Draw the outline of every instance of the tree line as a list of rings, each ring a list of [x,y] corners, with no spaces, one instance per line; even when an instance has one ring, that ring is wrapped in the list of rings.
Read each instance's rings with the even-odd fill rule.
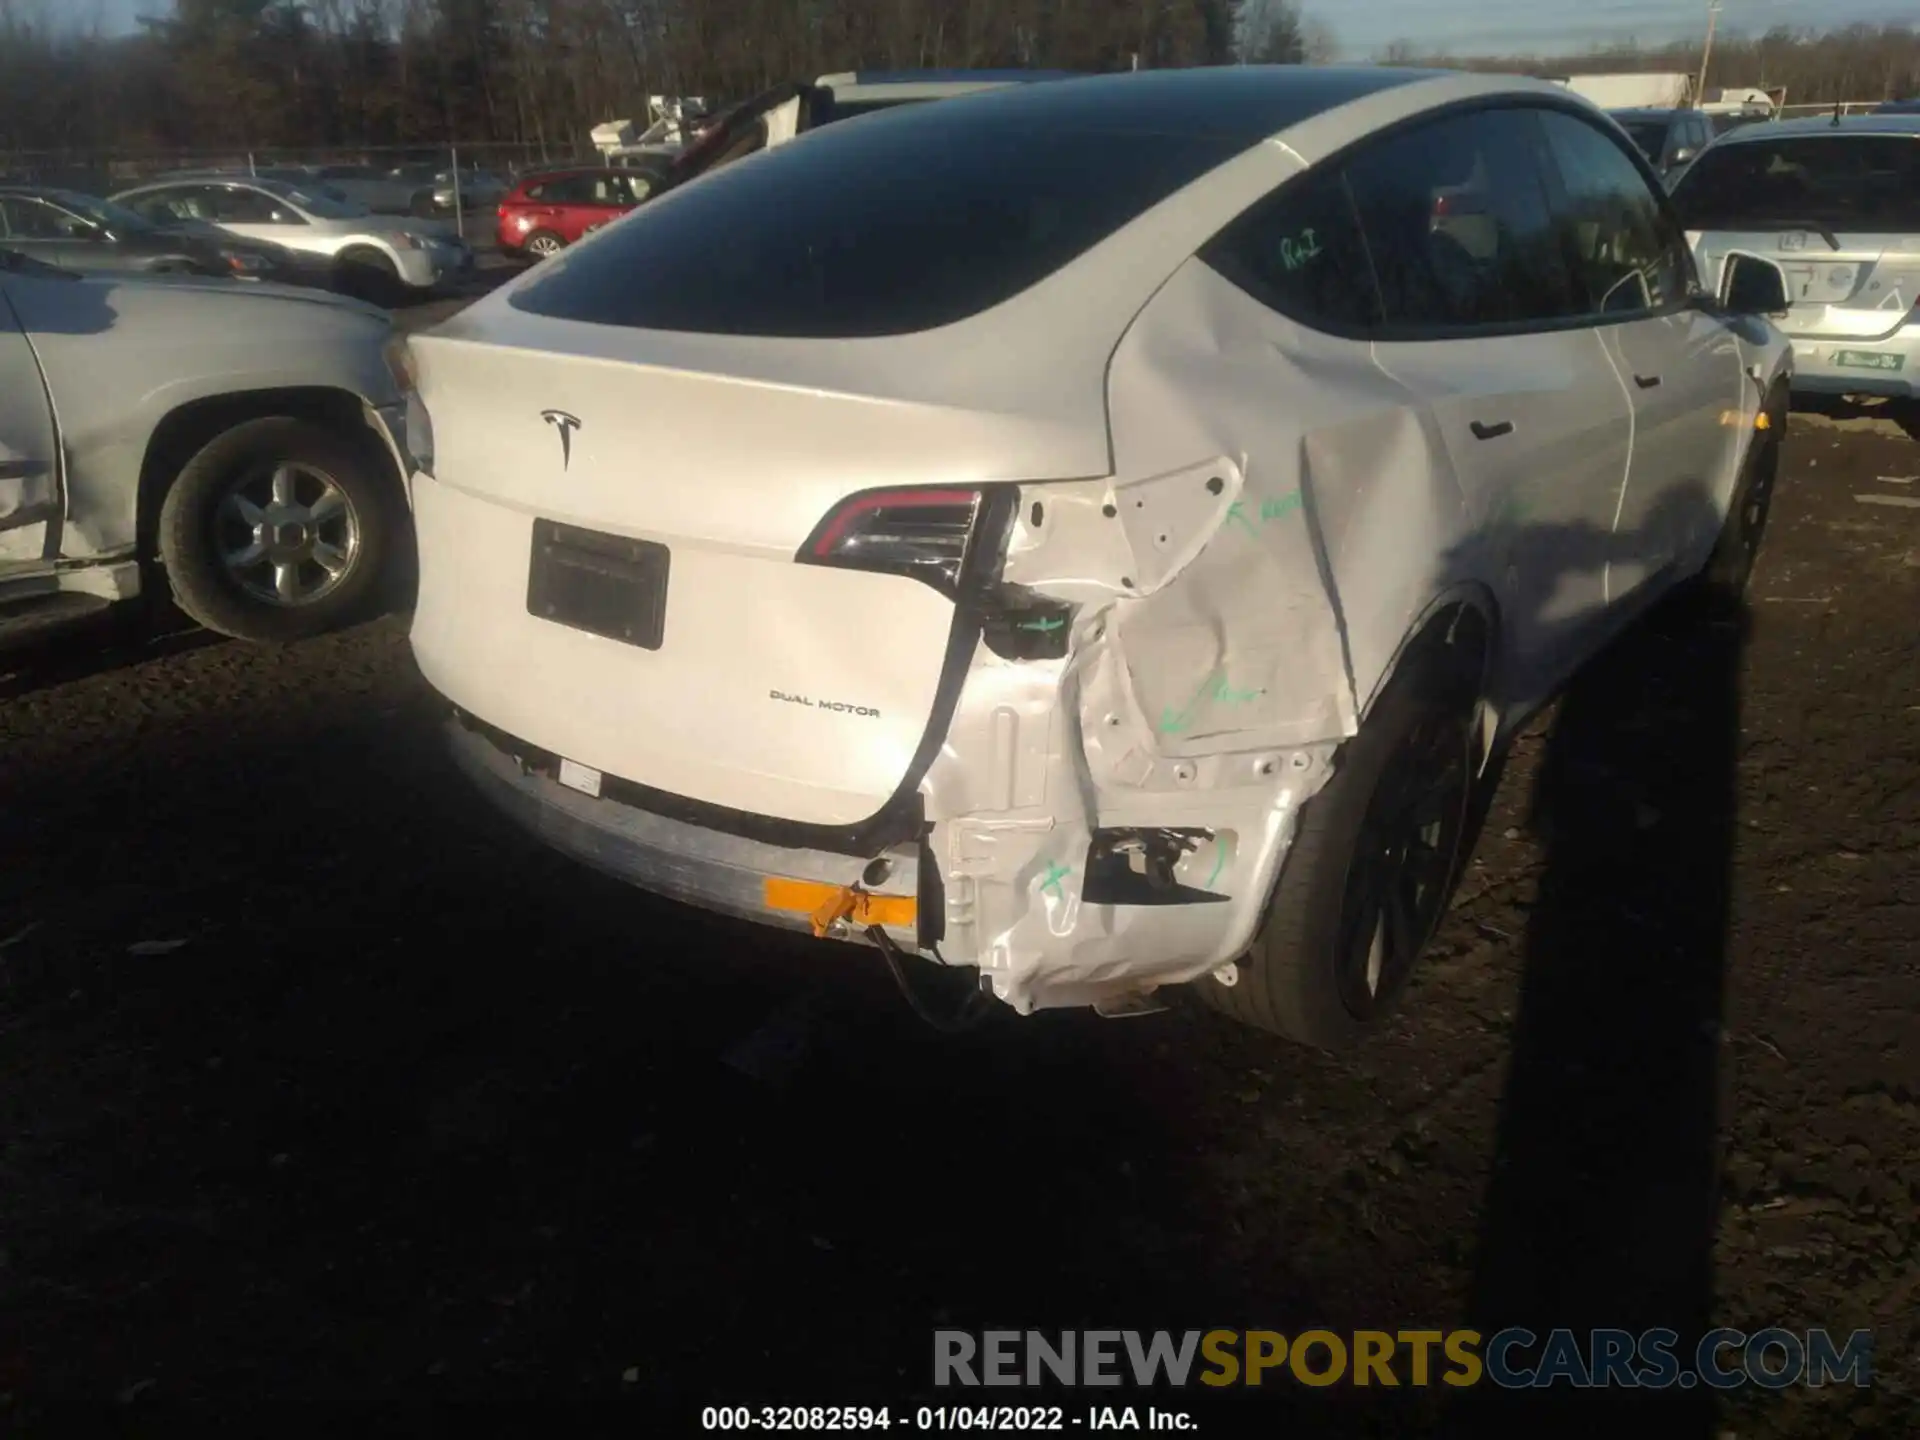
[[[1777,28],[1758,35],[1720,34],[1711,49],[1707,87],[1785,88],[1788,105],[1874,101],[1920,97],[1920,25],[1858,24],[1823,32]],[[1628,43],[1588,50],[1570,58],[1532,55],[1495,57],[1434,55],[1401,41],[1388,46],[1377,59],[1388,64],[1414,63],[1545,76],[1616,72],[1678,72],[1697,77],[1703,57],[1700,41],[1686,41],[1656,47]]]
[[[644,118],[649,94],[699,94],[734,100],[785,80],[856,68],[1044,67],[1092,71],[1331,58],[1333,36],[1294,0],[175,0],[172,14],[125,36],[74,25],[75,0],[0,0],[0,154],[126,155],[254,150],[286,152],[487,142],[564,155],[583,149],[587,128],[605,118]],[[1825,102],[1910,94],[1920,88],[1920,28],[1856,26],[1823,34],[1783,30],[1716,43],[1711,84],[1787,86],[1792,101]],[[1567,60],[1550,57],[1438,57],[1396,44],[1376,59],[1549,74],[1581,70],[1695,70],[1697,46],[1620,47]]]

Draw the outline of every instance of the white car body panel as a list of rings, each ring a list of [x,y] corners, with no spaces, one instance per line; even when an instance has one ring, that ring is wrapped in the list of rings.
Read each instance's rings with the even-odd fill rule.
[[[58,440],[44,386],[29,339],[21,330],[10,306],[0,295],[0,580],[42,563],[48,558],[50,538],[54,535],[59,499]]]
[[[856,826],[913,782],[941,886],[942,961],[977,967],[1015,1008],[1103,1002],[1208,974],[1242,952],[1258,926],[1303,803],[1319,791],[1412,634],[1446,604],[1508,611],[1486,731],[1512,723],[1644,599],[1702,562],[1718,525],[1642,531],[1663,504],[1717,520],[1743,449],[1761,393],[1786,364],[1786,347],[1762,325],[1738,342],[1719,320],[1623,337],[1618,326],[1427,346],[1339,340],[1288,321],[1192,257],[1209,237],[1292,174],[1380,127],[1459,99],[1560,90],[1499,77],[1445,77],[1377,92],[1294,126],[1204,175],[1030,289],[969,319],[919,334],[831,341],[679,334],[545,319],[512,306],[523,279],[414,343],[423,402],[434,417],[433,474],[415,478],[422,582],[412,641],[424,674],[461,712],[524,743],[649,790],[801,826]],[[1077,607],[1060,657],[1015,660],[976,640],[947,718],[936,704],[953,605],[917,580],[796,565],[791,557],[838,500],[876,486],[992,483],[1019,486],[1001,580],[1021,593]],[[673,555],[664,647],[649,653],[526,614],[535,517],[668,544]],[[1140,905],[1087,902],[1081,873],[1095,828],[1192,827],[1210,838],[1180,861],[1174,878],[1221,903]],[[578,827],[635,825],[611,799],[554,798],[466,738],[456,753],[529,822],[595,863],[609,863]],[[1725,353],[1649,403],[1624,371],[1649,355],[1669,369],[1700,347]],[[878,709],[878,717],[797,709],[771,691]],[[833,858],[793,841],[791,874],[835,873]],[[580,417],[565,464],[544,408]],[[1511,423],[1512,434],[1481,441],[1474,421]],[[1641,431],[1657,437],[1662,457],[1639,465]]]
[[[58,458],[54,516],[39,545],[7,526],[4,514],[44,494],[19,490],[0,473],[0,562],[8,579],[31,573],[79,575],[78,566],[130,558],[138,536],[138,501],[143,465],[156,430],[176,411],[195,402],[274,391],[326,392],[359,403],[369,426],[402,468],[401,395],[382,354],[392,319],[377,307],[311,290],[213,280],[159,280],[121,276],[52,278],[17,273],[0,275],[0,455]]]

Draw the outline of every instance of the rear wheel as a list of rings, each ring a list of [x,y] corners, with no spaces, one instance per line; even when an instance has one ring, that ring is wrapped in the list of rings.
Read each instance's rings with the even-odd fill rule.
[[[535,261],[545,260],[559,254],[565,247],[565,242],[561,237],[549,231],[539,230],[529,235],[524,244],[524,252]]]
[[[1198,982],[1202,998],[1227,1015],[1325,1050],[1347,1048],[1389,1016],[1447,905],[1462,857],[1476,773],[1479,652],[1443,639],[1402,665],[1359,731],[1342,749],[1334,777],[1304,808],[1265,923],[1250,952],[1238,962],[1231,987],[1212,977]]]
[[[209,629],[249,641],[284,642],[316,634],[358,618],[376,593],[402,523],[390,467],[368,439],[342,434],[290,416],[243,421],[215,438],[186,464],[166,494],[160,513],[157,546],[175,602],[183,612]]]
[[[433,218],[437,213],[437,208],[431,191],[421,191],[413,197],[410,204],[411,213],[418,218]]]

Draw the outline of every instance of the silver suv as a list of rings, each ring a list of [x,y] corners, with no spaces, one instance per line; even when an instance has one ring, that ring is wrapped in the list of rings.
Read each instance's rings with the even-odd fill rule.
[[[1673,198],[1707,284],[1714,285],[1730,252],[1753,252],[1775,260],[1786,274],[1790,307],[1781,325],[1793,342],[1795,391],[1920,397],[1920,115],[1878,114],[1757,124],[1726,134],[1700,156],[1674,189]]]

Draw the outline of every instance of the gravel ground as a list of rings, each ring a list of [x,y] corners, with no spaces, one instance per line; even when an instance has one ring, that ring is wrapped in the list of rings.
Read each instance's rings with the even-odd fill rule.
[[[1920,888],[1920,509],[1857,498],[1920,499],[1920,446],[1869,414],[1795,425],[1768,544],[1745,615],[1661,615],[1632,634],[1515,746],[1463,889],[1402,1018],[1357,1056],[1333,1060],[1242,1031],[1189,1005],[1127,1022],[1056,1013],[945,1038],[912,1018],[871,953],[766,934],[656,902],[544,852],[483,810],[446,763],[400,617],[274,654],[178,635],[118,653],[75,644],[0,665],[0,1401],[20,1434],[58,1427],[72,1401],[285,1409],[530,1396],[651,1405],[669,1434],[696,1429],[699,1404],[799,1399],[880,1405],[924,1394],[934,1325],[1340,1328],[1528,1324],[1873,1328],[1876,1385],[1706,1399],[1704,1392],[1554,1396],[1553,1434],[1913,1435],[1920,1177]],[[1197,1411],[1214,1434],[1285,1416],[1318,1433],[1476,1432],[1515,1396],[1282,1388]]]

